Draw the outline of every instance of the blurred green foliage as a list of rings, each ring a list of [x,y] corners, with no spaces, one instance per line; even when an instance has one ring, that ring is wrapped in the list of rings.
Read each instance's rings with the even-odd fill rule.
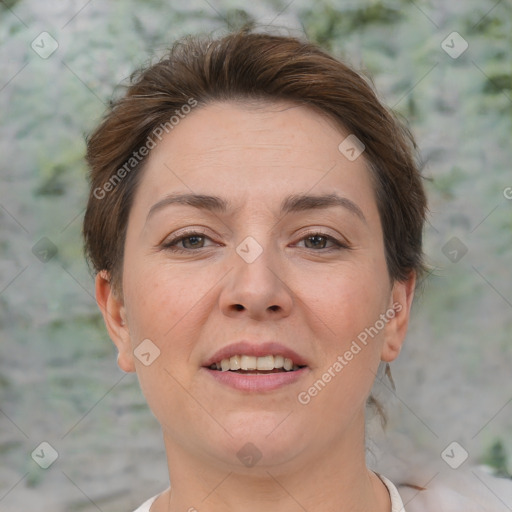
[[[496,476],[508,478],[512,478],[512,474],[509,473],[508,469],[507,456],[504,444],[501,440],[496,440],[491,446],[488,451],[483,458],[483,462],[489,466],[494,469],[494,472]]]

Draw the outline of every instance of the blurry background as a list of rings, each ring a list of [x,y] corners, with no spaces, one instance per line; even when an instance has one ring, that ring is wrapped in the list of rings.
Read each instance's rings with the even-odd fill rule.
[[[511,127],[512,93],[510,0],[476,0],[461,2],[394,0],[387,1],[301,0],[207,0],[97,2],[89,1],[46,2],[3,0],[0,7],[0,511],[128,511],[167,486],[167,471],[159,427],[144,402],[135,375],[125,375],[116,366],[116,354],[96,308],[92,279],[83,260],[80,232],[87,191],[84,136],[99,120],[117,83],[124,82],[134,69],[159,56],[176,38],[189,33],[212,32],[219,35],[246,22],[279,25],[284,33],[303,34],[372,77],[381,99],[409,122],[422,150],[431,213],[425,233],[425,249],[432,269],[416,300],[406,346],[392,367],[396,393],[385,379],[375,392],[385,402],[389,420],[388,433],[382,434],[374,423],[370,425],[371,464],[392,478],[410,475],[407,463],[424,470],[423,483],[448,468],[446,455],[457,463],[469,454],[464,466],[486,464],[496,474],[509,477],[512,470],[512,281],[511,276],[512,218]],[[47,470],[39,467],[59,456]]]

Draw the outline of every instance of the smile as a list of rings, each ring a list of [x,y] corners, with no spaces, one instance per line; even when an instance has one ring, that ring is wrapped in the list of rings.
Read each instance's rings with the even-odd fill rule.
[[[293,360],[279,355],[267,355],[258,357],[246,355],[235,355],[231,357],[223,359],[209,366],[210,370],[219,370],[223,372],[229,371],[244,374],[264,374],[280,372],[287,372],[296,371],[303,367],[295,364]]]

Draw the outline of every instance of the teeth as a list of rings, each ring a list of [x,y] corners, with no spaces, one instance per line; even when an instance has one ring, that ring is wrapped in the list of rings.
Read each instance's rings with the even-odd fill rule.
[[[279,355],[278,356],[274,356],[274,367],[277,368],[282,368],[284,365],[284,357]]]
[[[230,361],[230,370],[236,370],[241,369],[241,356],[235,355],[237,356],[232,356],[229,361]]]
[[[254,356],[250,356],[242,355],[240,364],[242,370],[256,370],[257,368],[257,360],[258,358]]]
[[[274,369],[274,358],[271,354],[267,356],[257,358],[256,361],[257,370],[270,370]]]
[[[235,355],[230,358],[226,358],[216,363],[212,364],[211,368],[223,371],[250,370],[264,370],[269,371],[275,368],[282,368],[286,371],[296,370],[301,368],[291,360],[280,355],[268,355],[259,357],[243,355]]]

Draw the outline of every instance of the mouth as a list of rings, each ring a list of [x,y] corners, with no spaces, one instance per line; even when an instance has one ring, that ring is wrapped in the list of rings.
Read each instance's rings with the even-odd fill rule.
[[[254,393],[264,393],[274,391],[294,383],[306,375],[309,369],[306,365],[298,365],[291,359],[280,355],[250,356],[241,354],[222,359],[203,368],[215,381],[223,386],[227,386],[239,392]]]
[[[241,374],[247,374],[252,375],[295,372],[306,366],[297,364],[291,359],[280,355],[269,354],[264,356],[253,356],[241,354],[232,356],[213,363],[207,367],[211,370]]]
[[[220,349],[203,362],[202,370],[207,376],[222,386],[226,386],[237,391],[253,393],[263,393],[277,390],[296,383],[310,372],[309,362],[292,349],[276,341],[252,341],[242,340],[226,346]]]

